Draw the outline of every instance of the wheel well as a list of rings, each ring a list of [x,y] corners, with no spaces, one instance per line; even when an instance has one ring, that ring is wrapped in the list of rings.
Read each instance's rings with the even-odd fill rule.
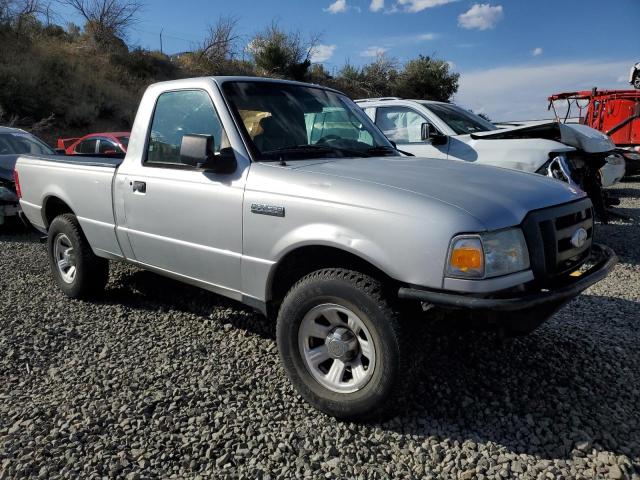
[[[57,197],[48,197],[44,204],[43,210],[44,214],[45,226],[48,228],[52,221],[58,216],[67,213],[74,213],[72,209],[62,200]]]
[[[381,270],[369,262],[354,254],[338,248],[325,246],[304,246],[287,253],[279,262],[270,278],[268,296],[268,311],[276,310],[286,294],[296,282],[308,273],[324,268],[336,267],[350,269],[372,276],[388,284],[394,281]]]

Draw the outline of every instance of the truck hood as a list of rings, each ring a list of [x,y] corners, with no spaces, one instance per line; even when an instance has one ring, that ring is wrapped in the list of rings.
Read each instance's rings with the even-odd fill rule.
[[[566,145],[574,147],[587,153],[601,153],[613,150],[616,147],[608,136],[588,126],[579,124],[565,124],[552,121],[542,121],[538,122],[531,122],[524,125],[515,126],[492,131],[471,134],[471,138],[476,139],[527,139],[540,138],[558,141]]]
[[[399,190],[460,209],[471,215],[489,230],[503,228],[519,224],[530,211],[576,200],[585,197],[584,192],[563,182],[546,177],[502,168],[448,160],[413,157],[378,157],[372,158],[337,159],[319,163],[291,164],[293,169],[374,184],[379,187]]]

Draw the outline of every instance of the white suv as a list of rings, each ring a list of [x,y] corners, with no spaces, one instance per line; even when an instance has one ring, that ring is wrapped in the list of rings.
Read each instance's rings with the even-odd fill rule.
[[[407,100],[394,97],[356,100],[356,102],[399,149],[421,157],[456,159],[480,163],[547,175],[580,185],[583,183],[580,170],[589,165],[594,166],[596,171],[604,166],[598,175],[602,186],[607,187],[619,181],[624,174],[624,159],[614,153],[615,146],[607,136],[587,126],[576,124],[563,124],[552,121],[528,122],[522,125],[499,127],[471,112],[451,103],[419,100]]]

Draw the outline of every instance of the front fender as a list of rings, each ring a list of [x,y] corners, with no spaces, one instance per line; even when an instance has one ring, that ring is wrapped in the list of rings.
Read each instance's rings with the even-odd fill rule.
[[[303,225],[287,233],[274,244],[271,254],[271,258],[275,258],[277,263],[292,251],[305,246],[326,246],[340,249],[359,257],[383,271],[388,273],[394,270],[387,251],[355,230],[335,225],[319,223],[311,224]]]

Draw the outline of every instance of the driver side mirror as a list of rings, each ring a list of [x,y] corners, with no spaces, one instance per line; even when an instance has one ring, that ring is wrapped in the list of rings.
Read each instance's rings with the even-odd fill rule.
[[[421,137],[422,141],[431,141],[431,145],[441,145],[446,144],[447,140],[447,136],[439,133],[433,125],[429,122],[421,123]]]
[[[217,156],[214,152],[214,139],[212,135],[192,134],[185,134],[182,139],[180,149],[180,160],[183,164],[207,170],[211,170],[217,173],[230,173],[236,169],[236,160],[233,151],[230,147],[222,149]]]

